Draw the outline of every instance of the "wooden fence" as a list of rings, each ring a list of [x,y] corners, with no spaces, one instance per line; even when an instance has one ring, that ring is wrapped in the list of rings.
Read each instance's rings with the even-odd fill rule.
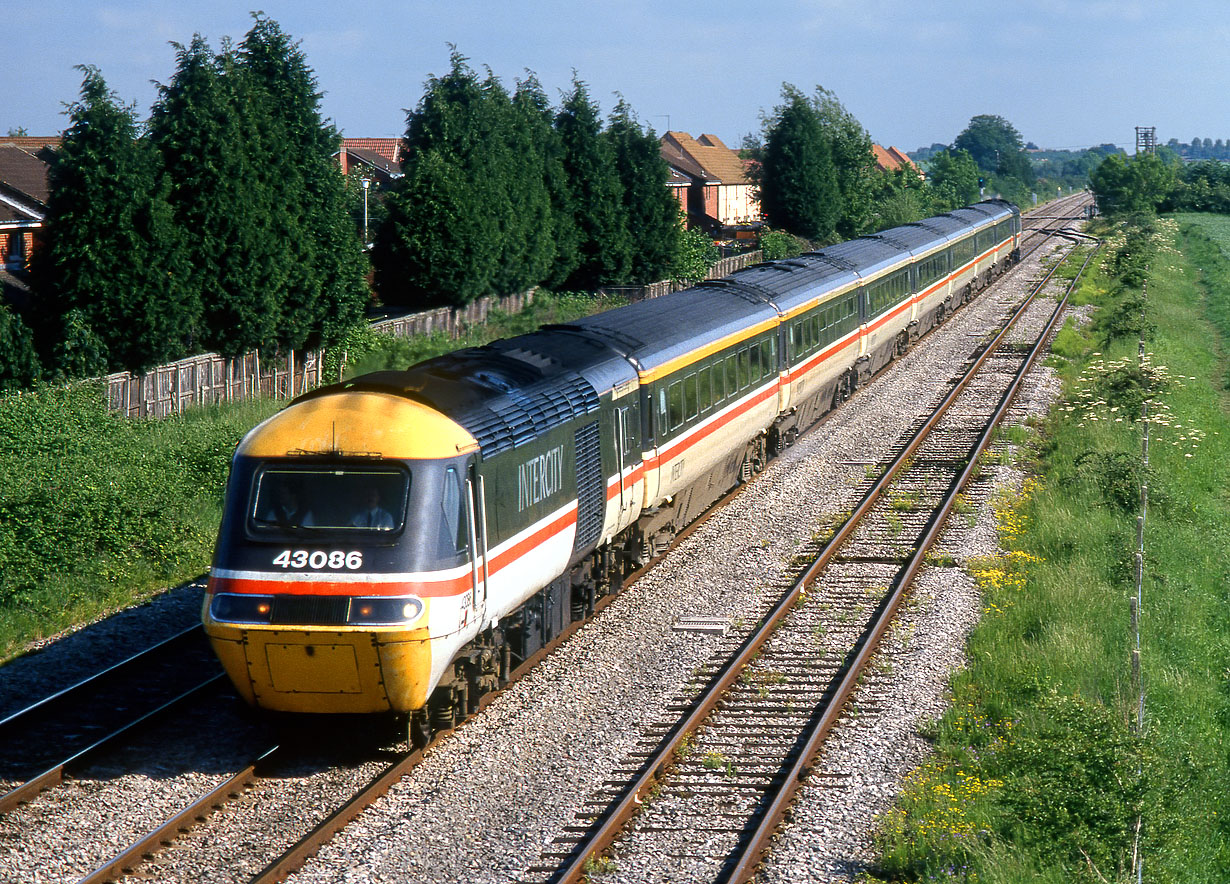
[[[642,286],[607,286],[599,290],[602,294],[617,295],[633,302],[662,296],[689,287],[693,283],[682,283],[666,280]],[[720,279],[740,269],[759,263],[763,260],[763,251],[755,250],[721,259],[713,264],[708,271],[706,279]]]
[[[479,298],[464,307],[454,308],[445,307],[388,318],[372,322],[371,327],[374,331],[398,337],[410,337],[415,335],[442,332],[453,338],[459,337],[468,327],[485,323],[491,311],[497,309],[507,313],[518,313],[532,303],[536,288],[521,293],[498,298],[492,297]]]
[[[336,378],[322,378],[322,351],[296,351],[266,359],[256,351],[229,360],[217,354],[204,354],[158,367],[140,375],[122,371],[104,378],[109,409],[131,417],[168,417],[189,407],[263,397],[290,398]],[[493,309],[516,314],[533,302],[534,290],[499,298],[483,297],[462,308],[441,308],[382,319],[371,323],[373,331],[401,337],[442,332],[455,339],[471,326],[484,323]],[[657,297],[687,287],[670,281],[645,286],[604,288],[601,292],[620,295],[631,301]],[[721,259],[710,268],[707,279],[717,279],[761,261],[762,252],[756,251]]]
[[[121,372],[104,377],[109,410],[131,417],[167,417],[189,407],[257,398],[291,398],[335,378],[322,378],[322,352],[313,351],[294,351],[268,359],[256,351],[229,360],[216,353],[204,354],[157,367],[141,374]],[[403,337],[442,331],[453,337],[459,336],[467,327],[485,322],[492,308],[517,313],[533,301],[533,290],[501,298],[485,297],[462,308],[440,308],[372,322],[372,328],[380,333]]]
[[[228,359],[216,354],[205,354],[158,367],[141,374],[122,372],[105,377],[107,402],[110,410],[132,417],[164,417],[184,411],[188,407],[266,397],[290,398],[320,384],[321,355],[319,351],[293,351],[273,359],[263,359],[258,350],[244,356]]]

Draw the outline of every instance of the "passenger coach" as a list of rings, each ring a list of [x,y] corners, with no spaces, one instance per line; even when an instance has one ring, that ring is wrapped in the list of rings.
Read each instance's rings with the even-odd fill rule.
[[[618,584],[731,487],[761,469],[767,460],[1018,258],[1020,215],[1009,203],[991,201],[781,261],[764,264],[674,294],[427,361],[403,371],[380,372],[307,393],[247,435],[235,454],[203,617],[214,648],[240,693],[255,706],[287,712],[408,712],[416,741],[449,724]]]

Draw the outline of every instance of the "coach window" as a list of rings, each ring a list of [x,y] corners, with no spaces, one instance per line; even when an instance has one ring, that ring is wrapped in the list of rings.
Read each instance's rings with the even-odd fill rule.
[[[685,420],[694,420],[698,414],[697,376],[693,374],[684,379],[683,383],[684,391],[685,415]]]
[[[738,392],[739,388],[737,370],[737,354],[730,354],[725,359],[725,373],[724,371],[726,393],[728,397],[734,397]]]
[[[761,343],[761,372],[763,377],[768,377],[776,373],[777,368],[776,351],[776,338],[769,338]]]
[[[712,408],[714,400],[712,385],[712,369],[708,366],[703,368],[697,373],[697,377],[699,390],[699,405],[701,413],[706,413]]]
[[[669,429],[674,430],[682,425],[684,418],[684,411],[682,383],[677,381],[669,385],[668,391]]]
[[[458,469],[450,465],[445,472],[443,493],[441,501],[442,509],[442,528],[446,535],[441,538],[440,553],[443,558],[468,550],[468,528],[464,514],[462,484]]]
[[[762,375],[760,357],[760,346],[754,342],[747,350],[749,361],[749,368],[748,383],[754,386]]]

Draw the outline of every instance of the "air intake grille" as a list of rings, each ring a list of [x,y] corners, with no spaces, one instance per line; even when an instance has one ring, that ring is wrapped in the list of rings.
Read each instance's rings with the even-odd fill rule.
[[[347,621],[350,599],[346,596],[303,596],[279,595],[274,597],[271,623],[275,625],[344,625]]]
[[[605,494],[605,484],[602,471],[599,428],[598,422],[594,421],[577,431],[575,438],[578,504],[577,529],[574,552],[590,547],[596,542],[600,535],[604,516]]]
[[[578,375],[563,376],[521,388],[509,389],[502,398],[486,403],[485,407],[458,415],[458,420],[478,441],[485,457],[519,446],[538,438],[550,430],[598,409],[599,396],[590,383]]]

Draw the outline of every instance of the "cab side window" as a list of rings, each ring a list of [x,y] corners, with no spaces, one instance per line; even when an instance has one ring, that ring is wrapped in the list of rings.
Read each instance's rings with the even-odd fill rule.
[[[454,466],[449,466],[445,472],[441,500],[443,533],[441,554],[449,556],[466,551],[468,547],[468,524],[465,512],[464,499],[464,488],[459,470]]]

